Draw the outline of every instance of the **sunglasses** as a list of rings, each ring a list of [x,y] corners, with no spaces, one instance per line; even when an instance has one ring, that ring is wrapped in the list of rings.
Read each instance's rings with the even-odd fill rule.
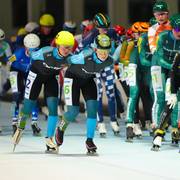
[[[163,16],[169,14],[167,12],[163,12],[161,13],[154,13],[154,16],[157,16],[155,17],[159,16]]]

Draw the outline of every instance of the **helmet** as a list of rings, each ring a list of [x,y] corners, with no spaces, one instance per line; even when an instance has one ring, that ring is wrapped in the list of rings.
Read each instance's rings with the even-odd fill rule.
[[[85,28],[89,25],[93,25],[93,22],[91,20],[85,19],[87,20],[83,20],[80,25],[81,32],[82,30],[83,32]]]
[[[28,48],[35,48],[39,47],[40,43],[40,38],[35,34],[31,33],[25,36],[23,42],[24,40],[24,46]]]
[[[180,14],[174,14],[176,15],[171,16],[170,21],[170,23],[173,29],[177,29],[175,28],[180,29]]]
[[[95,42],[96,48],[101,49],[110,49],[111,47],[111,41],[110,37],[104,34],[102,34],[98,35],[95,39]]]
[[[76,30],[77,27],[75,22],[71,21],[66,21],[63,25],[63,29],[64,31],[68,31],[72,33],[73,34],[75,34]]]
[[[130,28],[126,31],[126,35],[128,38],[132,38],[132,36],[133,32],[131,28]]]
[[[39,27],[39,25],[35,22],[28,22],[25,26],[25,30],[29,33],[33,32],[33,31]]]
[[[84,29],[83,34],[85,34],[83,35],[88,34],[88,32],[92,30],[94,27],[94,25],[92,24],[87,25]]]
[[[55,22],[54,17],[50,14],[43,14],[40,18],[39,22],[41,26],[54,26],[55,24]]]
[[[25,28],[21,27],[23,28],[19,28],[17,34],[19,36],[27,34],[27,30],[26,32]]]
[[[126,31],[124,27],[119,25],[116,25],[115,24],[114,29],[118,35],[121,35],[119,36],[125,35],[125,31]]]
[[[152,26],[157,23],[157,21],[155,17],[152,17],[149,21],[149,25]]]
[[[3,30],[1,28],[0,31],[0,40],[6,39],[5,38],[5,34]]]
[[[105,15],[101,14],[103,13],[99,13],[95,15],[94,18],[94,22],[96,26],[96,27],[101,28],[108,28],[110,25],[110,20],[109,16]]]
[[[149,23],[147,22],[140,22],[140,24],[139,31],[142,32],[147,32],[149,27]]]
[[[168,12],[168,7],[166,2],[162,1],[159,1],[155,3],[153,7],[153,12]]]
[[[61,31],[56,35],[55,40],[56,45],[61,45],[70,46],[74,46],[75,40],[73,34],[67,31]]]
[[[140,29],[140,22],[135,22],[131,27],[131,28],[133,32],[134,33],[138,33]]]

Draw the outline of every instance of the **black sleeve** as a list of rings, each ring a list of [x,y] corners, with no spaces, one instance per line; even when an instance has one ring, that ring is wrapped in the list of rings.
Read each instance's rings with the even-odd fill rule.
[[[98,64],[91,59],[90,60],[86,60],[85,64],[82,66],[82,68],[84,71],[84,72],[92,74],[94,73],[94,74],[99,72],[106,67],[111,65],[113,64],[113,60],[110,56],[108,59],[103,62],[99,64]]]
[[[53,68],[49,66],[42,61],[34,61],[31,66],[31,69],[34,71],[39,74],[46,75],[58,75],[60,70],[62,69],[62,67],[58,68]]]
[[[180,64],[180,54],[178,53],[177,53],[174,59],[174,60],[170,76],[171,78],[171,93],[177,93],[178,89],[178,84],[177,86],[178,82],[177,84],[178,80],[177,77],[178,67]]]

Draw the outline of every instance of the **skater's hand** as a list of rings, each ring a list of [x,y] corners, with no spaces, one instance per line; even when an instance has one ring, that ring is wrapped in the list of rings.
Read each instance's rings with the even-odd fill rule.
[[[169,98],[168,97],[167,105],[169,105],[169,107],[173,109],[175,106],[177,102],[177,95],[175,94],[171,94]]]

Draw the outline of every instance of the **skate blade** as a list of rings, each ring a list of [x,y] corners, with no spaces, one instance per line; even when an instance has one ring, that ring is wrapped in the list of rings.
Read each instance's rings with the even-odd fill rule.
[[[133,143],[133,139],[126,139],[125,142],[132,143]]]
[[[59,150],[53,151],[45,150],[45,153],[48,154],[58,154],[59,152]]]
[[[100,155],[96,152],[89,152],[89,151],[85,154],[88,156],[98,156]]]
[[[41,137],[43,135],[40,133],[33,133],[33,136],[37,137]]]
[[[142,139],[142,135],[136,135],[134,136],[138,139]]]
[[[100,136],[102,138],[106,138],[106,133],[101,133]]]
[[[174,147],[179,147],[179,144],[177,143],[171,143],[171,146]]]
[[[158,147],[152,147],[151,150],[152,151],[156,152],[160,151],[160,148]]]
[[[16,146],[16,144],[14,144],[13,148],[13,152],[15,152]]]
[[[113,131],[114,135],[115,136],[119,136],[120,132],[118,130],[117,132]]]

